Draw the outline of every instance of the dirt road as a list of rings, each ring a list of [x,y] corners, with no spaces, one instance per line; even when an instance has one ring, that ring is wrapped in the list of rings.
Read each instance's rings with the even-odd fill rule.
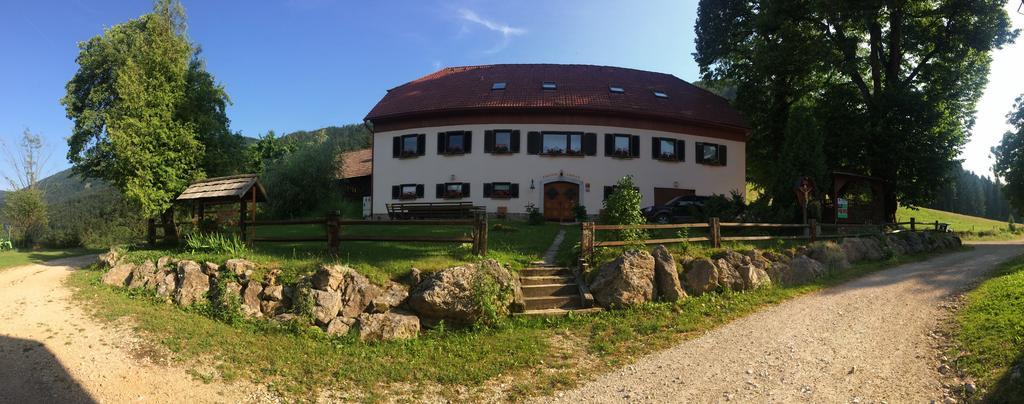
[[[715,329],[700,337],[641,359],[635,364],[602,376],[580,388],[538,401],[582,402],[926,402],[935,399],[942,403],[943,393],[937,359],[941,354],[936,348],[940,341],[932,334],[947,311],[941,305],[954,294],[980,279],[998,264],[1024,251],[1024,245],[976,245],[974,250],[947,255],[878,272],[833,288],[792,300]]]
[[[145,347],[127,327],[99,323],[70,301],[70,292],[62,283],[74,268],[95,261],[95,257],[77,257],[36,265],[29,265],[0,271],[0,403],[60,402],[64,403],[117,402],[241,402],[265,401],[268,396],[262,388],[243,384],[204,383],[195,379],[188,370],[168,364],[155,364],[139,352]]]

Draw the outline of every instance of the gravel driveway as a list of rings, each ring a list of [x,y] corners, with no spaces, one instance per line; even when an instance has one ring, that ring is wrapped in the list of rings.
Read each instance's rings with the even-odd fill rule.
[[[605,375],[577,389],[539,400],[543,402],[870,402],[926,402],[943,399],[942,377],[937,370],[940,340],[932,334],[947,311],[941,305],[954,294],[982,278],[998,264],[1024,252],[1024,245],[978,245],[971,251],[959,252],[878,272],[833,288],[791,300],[715,329],[700,337],[643,358],[634,364]]]
[[[195,379],[188,370],[173,365],[152,363],[145,347],[128,327],[98,323],[70,301],[70,292],[62,282],[75,268],[95,261],[95,255],[52,261],[45,264],[21,266],[0,271],[0,403],[32,403],[39,402],[72,403],[107,402],[249,402],[266,400],[265,389],[241,383],[226,385],[215,382],[206,384]]]

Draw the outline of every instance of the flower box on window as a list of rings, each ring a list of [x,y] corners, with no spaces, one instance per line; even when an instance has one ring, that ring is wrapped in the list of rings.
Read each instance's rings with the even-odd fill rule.
[[[402,158],[410,158],[417,157],[418,155],[416,151],[412,151],[404,150],[400,153],[399,157]]]
[[[544,154],[551,155],[560,155],[564,153],[568,153],[566,151],[560,148],[550,148],[546,150]]]
[[[455,146],[451,146],[446,149],[445,154],[464,154],[464,149],[461,147]]]
[[[628,158],[632,157],[629,149],[618,148],[613,151],[612,156],[618,158]]]
[[[672,161],[676,161],[677,157],[675,153],[662,153],[659,157],[659,159],[663,160]]]
[[[508,153],[510,152],[510,148],[506,145],[495,145],[493,149],[493,153]]]
[[[494,190],[491,194],[491,198],[498,199],[511,199],[512,195],[510,194],[512,193],[507,190]]]
[[[459,191],[447,190],[443,195],[444,200],[445,199],[459,199],[463,196],[461,191]]]
[[[418,199],[417,198],[417,194],[414,192],[407,192],[401,194],[399,199],[406,200]]]

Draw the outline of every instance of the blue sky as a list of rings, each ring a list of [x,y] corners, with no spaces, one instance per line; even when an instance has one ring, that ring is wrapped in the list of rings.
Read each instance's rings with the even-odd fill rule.
[[[346,2],[327,0],[242,1],[238,0],[182,0],[188,14],[190,39],[202,46],[207,67],[226,88],[234,104],[228,109],[233,129],[251,137],[273,129],[279,133],[358,122],[387,89],[445,66],[534,62],[612,65],[670,73],[692,82],[699,72],[692,58],[696,0],[597,1],[398,1]],[[148,12],[152,3],[144,0],[34,0],[0,2],[0,90],[0,140],[14,143],[26,127],[44,136],[51,155],[46,172],[51,173],[67,167],[65,140],[71,126],[60,103],[65,84],[76,71],[77,43],[101,33],[103,29]],[[979,108],[977,135],[967,149],[968,168],[981,172],[988,172],[987,150],[1005,130],[1004,117],[1015,95],[1024,91],[1017,73],[1024,50],[1019,44],[995,54],[993,82]],[[1024,25],[1020,15],[1014,14],[1016,26]]]

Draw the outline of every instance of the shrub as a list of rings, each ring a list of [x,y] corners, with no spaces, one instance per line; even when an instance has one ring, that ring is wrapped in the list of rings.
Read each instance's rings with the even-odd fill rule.
[[[532,203],[526,204],[526,210],[528,214],[528,224],[533,225],[540,225],[545,223],[545,219],[539,208],[535,207],[537,206]]]
[[[244,257],[249,256],[250,250],[242,240],[236,235],[225,235],[217,233],[194,233],[186,236],[186,244],[188,248],[194,252],[202,252],[220,255],[227,255],[233,257]]]
[[[733,190],[729,198],[723,195],[714,195],[705,200],[703,207],[703,218],[706,222],[710,217],[717,217],[723,222],[733,222],[742,220],[746,211],[746,205],[741,194]]]
[[[2,214],[4,221],[11,224],[13,228],[12,238],[24,245],[30,245],[41,241],[48,224],[47,206],[44,200],[42,191],[36,188],[26,188],[6,194]]]
[[[505,303],[511,296],[513,292],[509,287],[504,287],[488,272],[481,270],[473,277],[471,282],[472,298],[474,303],[480,314],[474,326],[481,327],[493,327],[497,325],[505,318],[509,315],[509,310]]]
[[[619,225],[645,225],[646,220],[641,211],[642,196],[636,187],[631,176],[625,176],[616,183],[615,190],[603,203],[603,209],[602,222],[606,224]],[[620,238],[625,241],[643,240],[646,236],[646,232],[637,228],[630,228],[619,231]]]
[[[573,209],[574,214],[576,221],[580,222],[584,222],[588,220],[589,216],[586,207],[580,204],[576,204]]]
[[[1008,231],[1012,233],[1015,233],[1017,231],[1013,215],[1011,214],[1008,219]]]
[[[340,198],[340,190],[336,185],[337,154],[342,150],[333,139],[320,139],[302,145],[296,150],[267,165],[261,179],[269,194],[274,196],[266,203],[267,212],[273,217],[293,217],[309,215],[326,201]]]

